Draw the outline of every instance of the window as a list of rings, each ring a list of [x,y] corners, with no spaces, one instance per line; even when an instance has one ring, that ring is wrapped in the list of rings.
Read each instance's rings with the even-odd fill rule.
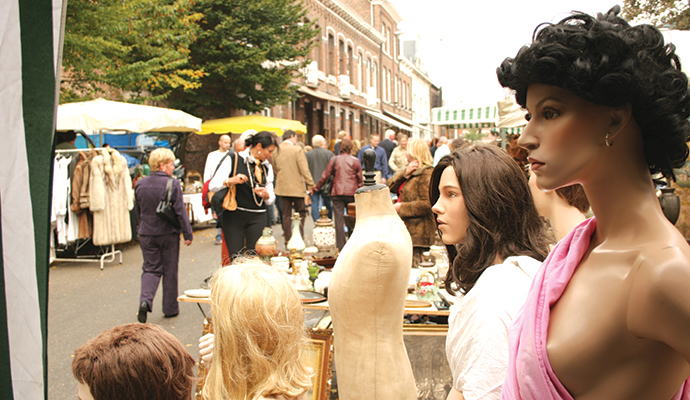
[[[358,75],[357,80],[358,82],[357,86],[360,91],[364,91],[364,87],[363,66],[363,56],[361,52],[359,52],[358,55],[358,61],[357,59],[358,65]]]
[[[327,73],[330,75],[335,75],[335,42],[334,38],[332,34],[328,34],[328,64]]]
[[[354,66],[353,51],[351,46],[348,46],[347,51],[348,74],[350,76],[350,80],[351,84],[354,84]]]
[[[347,69],[346,68],[346,59],[345,46],[343,41],[339,40],[338,50],[339,64],[338,74],[342,75],[346,73]]]

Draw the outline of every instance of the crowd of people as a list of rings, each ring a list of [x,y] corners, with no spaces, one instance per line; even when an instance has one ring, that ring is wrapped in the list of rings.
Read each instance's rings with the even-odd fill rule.
[[[446,351],[454,381],[448,399],[690,399],[690,294],[690,250],[685,239],[662,214],[650,174],[673,178],[673,169],[683,165],[688,155],[690,91],[674,50],[657,29],[647,25],[631,26],[619,16],[619,6],[604,14],[574,13],[557,23],[540,25],[531,44],[503,62],[496,72],[501,84],[515,91],[516,101],[528,110],[527,124],[517,143],[528,152],[529,172],[522,169],[509,154],[495,145],[439,140],[435,149],[423,141],[387,133],[383,141],[375,134],[361,150],[343,131],[330,154],[322,137],[315,136],[306,155],[292,131],[284,132],[282,144],[272,132],[250,133],[243,139],[246,148],[222,159],[208,188],[217,192],[228,186],[236,187],[236,209],[221,211],[221,229],[231,255],[253,248],[259,226],[269,224],[267,207],[280,195],[284,222],[294,209],[305,219],[307,199],[326,205],[322,188],[329,176],[334,175],[330,201],[338,230],[338,248],[345,244],[342,215],[362,181],[362,151],[373,148],[378,181],[387,184],[397,199],[394,207],[409,230],[416,257],[430,246],[438,232],[451,260],[444,288],[457,298],[450,311]],[[282,274],[256,260],[236,258],[233,265],[220,269],[212,280],[211,294],[216,333],[201,338],[201,355],[211,371],[203,393],[208,399],[304,399],[312,372],[299,358],[306,340],[298,292]],[[146,397],[131,394],[129,398],[189,398],[191,360],[173,337],[148,325],[135,324],[108,330],[77,350],[72,366],[81,398],[113,399],[107,393],[147,392]],[[150,309],[160,275],[164,274],[164,314],[171,316],[178,311],[167,303],[165,257],[176,266],[180,232],[191,243],[189,221],[178,211],[183,226],[176,228],[151,219],[138,229],[145,242],[140,321]],[[161,152],[152,155],[154,174],[137,183],[137,211],[144,221],[157,214],[152,208],[170,177],[171,155]],[[179,186],[172,185],[171,204],[177,212],[181,199]],[[543,217],[550,221],[552,233],[548,234]],[[164,397],[147,394],[158,390]]]

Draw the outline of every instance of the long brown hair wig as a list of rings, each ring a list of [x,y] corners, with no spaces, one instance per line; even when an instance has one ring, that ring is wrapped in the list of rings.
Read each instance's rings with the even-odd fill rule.
[[[461,243],[446,245],[452,265],[449,269],[445,281],[446,290],[454,295],[459,287],[460,292],[465,294],[471,290],[483,272],[494,263],[497,256],[504,259],[511,256],[529,256],[540,261],[544,260],[548,254],[550,241],[544,230],[543,224],[534,204],[525,175],[507,153],[496,146],[480,144],[457,149],[449,156],[444,157],[433,170],[430,186],[430,199],[433,206],[440,196],[439,183],[441,175],[447,167],[453,167],[459,183],[470,220],[466,237]]]

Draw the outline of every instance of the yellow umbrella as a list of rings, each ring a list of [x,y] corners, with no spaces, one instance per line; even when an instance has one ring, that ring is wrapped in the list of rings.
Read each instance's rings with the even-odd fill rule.
[[[200,134],[209,134],[213,133],[217,134],[238,133],[242,133],[248,129],[254,129],[258,131],[273,131],[280,137],[285,130],[292,130],[303,135],[306,131],[306,126],[298,121],[278,118],[268,117],[260,115],[249,115],[243,116],[203,121]]]

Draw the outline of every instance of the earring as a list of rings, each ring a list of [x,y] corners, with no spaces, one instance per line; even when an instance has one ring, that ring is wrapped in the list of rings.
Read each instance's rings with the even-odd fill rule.
[[[612,147],[614,142],[612,138],[609,142],[610,133],[607,133],[606,137],[605,138],[605,142],[607,147]]]

